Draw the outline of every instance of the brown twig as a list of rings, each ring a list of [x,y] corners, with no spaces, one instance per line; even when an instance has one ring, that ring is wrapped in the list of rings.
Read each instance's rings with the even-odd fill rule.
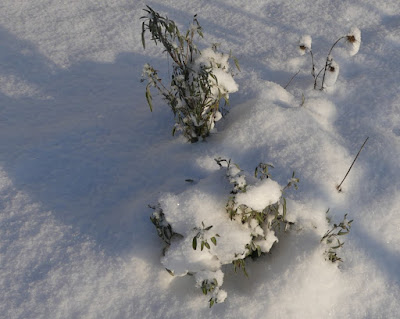
[[[336,190],[337,188],[338,192],[340,192],[342,191],[341,186],[344,181],[348,175],[353,166],[359,155],[361,151],[365,145],[367,141],[369,138],[368,136],[362,145],[356,156],[353,161],[345,176],[339,185],[336,186]]]
[[[293,79],[297,76],[300,71],[299,69],[297,72],[297,73],[294,74],[289,81],[284,87],[285,90],[288,86],[289,86]]]

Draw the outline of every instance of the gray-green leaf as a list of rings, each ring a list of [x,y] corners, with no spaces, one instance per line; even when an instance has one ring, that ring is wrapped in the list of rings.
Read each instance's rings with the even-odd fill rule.
[[[142,39],[142,43],[144,50],[145,48],[145,40],[144,36],[145,32],[145,24],[143,21],[142,26],[142,36],[141,34]]]
[[[197,247],[197,238],[196,235],[193,239],[192,246],[195,251]]]
[[[152,99],[149,87],[148,85],[146,88],[146,98],[150,108],[150,109],[152,113],[153,108],[152,101]]]

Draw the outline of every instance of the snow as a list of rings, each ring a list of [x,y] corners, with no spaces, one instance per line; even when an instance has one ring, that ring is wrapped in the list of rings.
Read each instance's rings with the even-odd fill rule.
[[[202,49],[219,42],[222,53],[231,51],[240,61],[241,72],[234,71],[239,90],[230,96],[229,114],[217,122],[218,133],[212,134],[205,143],[188,144],[182,136],[171,137],[173,117],[161,98],[154,96],[154,111],[149,111],[140,77],[145,62],[159,70],[161,79],[168,79],[168,61],[160,46],[149,43],[144,52],[141,46],[141,18],[146,2],[121,0],[91,1],[21,1],[3,0],[0,14],[0,313],[5,318],[187,318],[189,313],[201,318],[335,318],[396,318],[400,310],[400,219],[398,213],[400,209],[400,96],[399,89],[400,3],[396,0],[315,1],[311,7],[307,1],[209,1],[155,0],[148,4],[186,30],[195,13],[203,29],[205,41],[198,45]],[[284,186],[294,171],[300,179],[298,191],[287,191],[287,218],[295,223],[292,230],[283,234],[268,233],[263,249],[270,253],[246,264],[247,278],[230,265],[222,265],[223,289],[218,292],[221,303],[208,307],[209,296],[203,296],[193,276],[173,277],[165,270],[168,256],[162,257],[162,243],[149,219],[152,211],[146,207],[162,199],[178,227],[185,228],[185,209],[190,201],[197,203],[198,221],[208,226],[202,207],[224,213],[222,181],[226,178],[213,159],[219,157],[231,159],[249,173],[261,162],[275,164],[270,171],[271,179]],[[322,68],[329,49],[338,36],[358,33],[347,33],[355,24],[360,31],[361,45],[350,49],[345,38],[336,46],[332,55],[341,68],[336,83],[325,91],[314,91],[309,57],[298,57],[298,39],[305,34],[312,34],[315,63]],[[336,223],[347,213],[354,222],[340,254],[344,262],[338,266],[324,260],[324,247],[318,242],[328,228],[325,217],[327,209]],[[368,141],[339,193],[335,190],[367,136]],[[210,265],[208,250],[197,255]],[[285,90],[284,86],[299,69],[299,73]],[[221,237],[214,249],[226,247]],[[249,228],[243,227],[243,234],[248,234]]]
[[[334,86],[337,80],[339,73],[340,68],[338,64],[331,58],[329,62],[329,65],[326,71],[326,74],[324,83],[324,87],[330,87]]]
[[[208,178],[200,181],[197,185],[178,195],[167,194],[161,197],[159,202],[167,221],[171,226],[173,231],[185,237],[173,240],[171,246],[166,250],[165,255],[161,260],[162,264],[176,275],[180,276],[190,273],[195,274],[202,271],[217,271],[222,265],[230,263],[245,253],[245,245],[250,243],[252,230],[243,225],[240,221],[231,220],[226,211],[225,206],[230,196],[228,184],[228,179],[221,179],[221,171],[213,172]],[[200,249],[201,240],[207,240],[211,248]],[[197,249],[192,248],[193,237],[197,237]],[[282,196],[278,185],[279,194],[275,201],[267,204],[275,203]],[[210,239],[216,237],[217,245],[212,244]]]
[[[176,276],[183,276],[189,273],[197,273],[203,271],[218,271],[221,266],[220,261],[206,249],[202,251],[194,250],[192,247],[192,239],[195,235],[194,233],[192,238],[188,237],[178,243],[176,242],[172,243],[165,255],[161,260],[162,264]]]
[[[303,55],[311,50],[312,39],[310,35],[304,35],[300,38],[299,45],[299,51],[300,55]]]
[[[237,92],[239,88],[232,75],[228,60],[229,59],[229,55],[221,53],[215,51],[211,48],[206,48],[196,57],[192,67],[196,72],[200,72],[202,66],[212,69],[212,72],[216,79],[215,79],[210,76],[209,80],[212,86],[211,90],[211,94],[212,98],[217,99],[219,96],[224,95],[229,99],[229,93]],[[221,118],[214,116],[214,120],[217,121]]]
[[[236,200],[238,205],[243,204],[248,206],[256,210],[262,211],[266,207],[277,202],[281,196],[281,188],[278,183],[270,179],[266,179],[255,185],[248,186],[246,193],[240,193],[236,196]]]
[[[361,31],[356,27],[352,27],[349,33],[347,34],[346,39],[346,46],[349,52],[349,56],[353,56],[358,53],[359,49],[360,49],[361,39]]]
[[[267,234],[265,236],[266,238],[262,240],[254,240],[255,245],[259,245],[262,252],[267,253],[269,252],[274,244],[279,241],[277,237],[275,235],[274,231],[269,231],[265,230],[264,229],[263,234]]]

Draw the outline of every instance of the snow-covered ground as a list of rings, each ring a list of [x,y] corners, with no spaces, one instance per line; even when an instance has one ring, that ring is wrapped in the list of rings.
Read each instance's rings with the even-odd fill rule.
[[[400,311],[400,110],[400,4],[398,0],[300,1],[273,0],[255,1],[112,0],[94,1],[32,0],[28,1],[1,0],[0,8],[0,318],[271,318],[397,318]],[[160,263],[162,244],[149,218],[152,212],[146,205],[155,203],[166,194],[180,194],[194,186],[184,179],[203,180],[219,169],[213,159],[219,156],[230,159],[251,173],[260,161],[275,164],[270,174],[280,185],[285,185],[293,170],[300,179],[299,190],[288,193],[294,203],[288,212],[303,227],[285,234],[267,256],[247,263],[248,279],[230,265],[224,266],[224,289],[228,294],[226,301],[210,308],[191,276],[173,278]],[[235,76],[240,91],[231,95],[231,112],[217,124],[218,131],[204,143],[188,144],[182,136],[171,137],[173,116],[161,99],[155,97],[153,113],[147,107],[141,75],[144,63],[151,63],[165,79],[168,75],[168,61],[161,48],[149,43],[144,52],[141,42],[141,18],[145,4],[170,17],[184,30],[196,13],[204,31],[202,48],[217,41],[224,52],[231,50],[239,60],[242,71]],[[321,67],[332,43],[354,26],[361,30],[362,43],[358,53],[350,58],[342,44],[335,49],[334,56],[341,69],[336,85],[323,92],[313,90],[309,55],[300,56],[297,47],[300,36],[311,35],[316,63]],[[325,213],[328,207],[336,222],[346,213],[355,221],[339,255],[345,260],[340,266],[325,261],[319,240],[326,230]],[[339,194],[336,189],[366,137],[368,141]],[[299,69],[299,74],[284,91],[284,86]]]

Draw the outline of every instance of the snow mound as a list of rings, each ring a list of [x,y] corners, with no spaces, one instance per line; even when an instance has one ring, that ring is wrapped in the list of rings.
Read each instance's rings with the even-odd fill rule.
[[[280,187],[278,183],[270,179],[266,179],[261,181],[257,184],[253,186],[248,186],[246,193],[239,193],[236,197],[237,203],[238,205],[243,204],[251,207],[256,210],[263,210],[265,207],[275,203],[279,200],[282,194]]]
[[[280,185],[276,182],[270,179],[261,180],[253,185],[247,185],[245,176],[238,166],[227,161],[223,160],[220,171],[215,172],[189,189],[177,195],[167,193],[159,199],[160,209],[155,209],[153,216],[161,221],[161,213],[167,224],[174,233],[161,261],[165,268],[176,276],[183,276],[187,274],[196,274],[196,286],[201,287],[203,292],[212,291],[213,295],[211,301],[219,303],[226,299],[226,292],[220,290],[223,275],[221,271],[222,265],[229,264],[236,260],[243,259],[254,251],[269,252],[273,244],[278,241],[275,233],[271,228],[271,222],[276,214],[269,215],[263,211],[271,205],[275,204],[281,199],[282,193]],[[234,211],[233,216],[228,211],[230,201],[234,201],[230,212]],[[225,174],[220,173],[225,170]]]

